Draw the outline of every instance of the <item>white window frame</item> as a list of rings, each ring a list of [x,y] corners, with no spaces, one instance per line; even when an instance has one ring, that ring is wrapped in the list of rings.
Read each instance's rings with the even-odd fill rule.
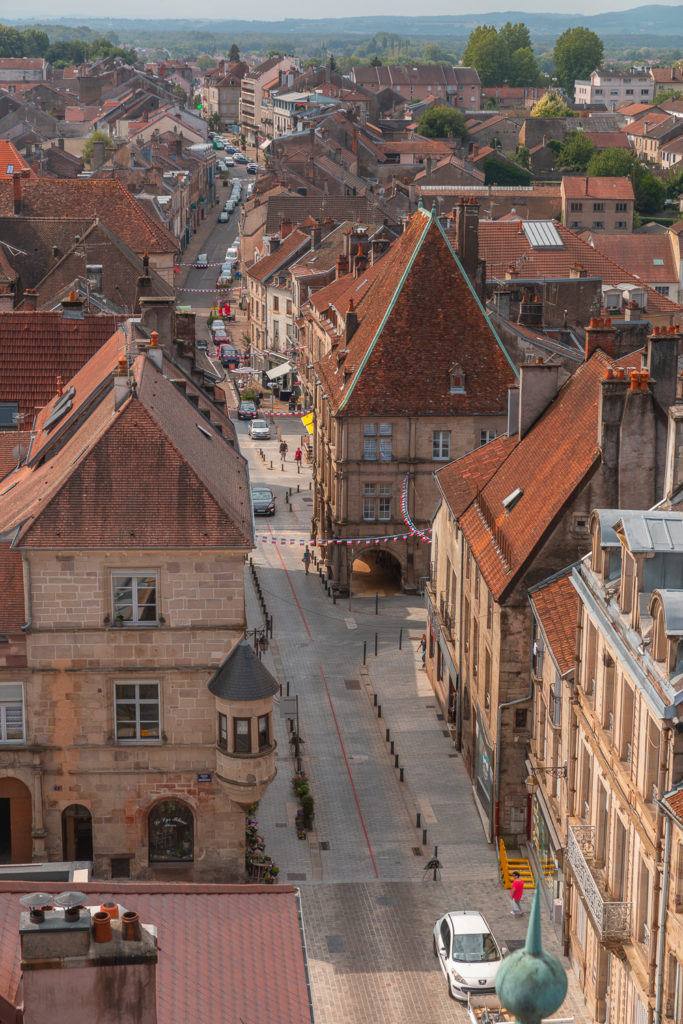
[[[19,744],[26,743],[24,690],[24,683],[19,683],[8,682],[0,684],[0,744]],[[15,714],[18,706],[21,717],[21,736],[8,737],[8,714],[13,710]]]
[[[489,430],[480,430],[480,447],[489,443],[493,440],[497,438],[497,432],[494,428]]]
[[[363,488],[363,521],[376,521],[376,489],[375,485],[366,483]]]
[[[391,495],[392,489],[390,485],[380,485],[377,509],[377,519],[382,522],[386,522],[391,520]]]
[[[131,744],[148,743],[161,743],[162,730],[161,725],[161,689],[158,681],[150,679],[120,680],[114,682],[114,726],[117,743]],[[119,735],[118,706],[123,705],[129,705],[132,703],[135,708],[135,737],[123,737]],[[158,735],[154,736],[142,735],[140,710],[142,704],[156,705],[157,711],[157,729]],[[140,698],[140,686],[156,686],[157,695],[156,700],[152,698]],[[124,697],[119,697],[119,687],[132,686],[136,687],[136,692],[134,698]]]
[[[451,457],[450,452],[451,431],[447,430],[434,430],[432,433],[432,461],[449,461]]]
[[[132,592],[131,596],[132,616],[131,620],[122,620],[120,624],[128,628],[147,628],[157,626],[159,622],[159,585],[158,572],[154,570],[136,570],[132,571],[114,570],[111,574],[112,598],[112,617],[115,624],[118,618],[116,599],[116,591],[121,587],[121,583],[117,583],[117,580],[130,579]],[[140,606],[138,600],[138,581],[144,577],[154,577],[155,606],[155,619],[139,619]]]

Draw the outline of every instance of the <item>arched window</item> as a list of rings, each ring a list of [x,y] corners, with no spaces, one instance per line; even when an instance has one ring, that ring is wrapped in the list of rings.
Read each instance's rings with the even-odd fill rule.
[[[149,815],[149,862],[181,862],[194,861],[194,819],[191,809],[185,804],[176,800],[165,800],[154,806]]]
[[[652,654],[653,658],[657,661],[665,661],[667,652],[667,641],[665,617],[661,599],[657,598],[652,612],[654,620]]]
[[[62,810],[62,854],[64,861],[91,861],[93,857],[93,842],[92,819],[90,810],[83,805],[73,804]]]

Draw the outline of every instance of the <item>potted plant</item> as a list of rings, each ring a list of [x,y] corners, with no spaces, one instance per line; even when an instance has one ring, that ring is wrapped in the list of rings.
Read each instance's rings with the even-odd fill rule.
[[[310,792],[304,795],[301,799],[302,810],[303,814],[303,824],[305,829],[311,829],[314,815],[314,800]]]

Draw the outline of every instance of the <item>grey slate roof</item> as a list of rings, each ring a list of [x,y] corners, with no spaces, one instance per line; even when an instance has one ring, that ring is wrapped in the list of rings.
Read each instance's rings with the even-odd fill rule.
[[[279,685],[262,663],[246,639],[242,639],[233,649],[209,682],[208,687],[213,695],[228,701],[256,701],[279,693]]]

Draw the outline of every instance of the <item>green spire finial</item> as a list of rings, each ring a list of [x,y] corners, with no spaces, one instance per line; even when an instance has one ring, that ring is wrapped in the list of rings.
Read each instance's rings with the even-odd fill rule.
[[[496,977],[496,990],[502,1004],[514,1014],[518,1024],[540,1024],[543,1018],[551,1016],[562,1004],[567,993],[567,977],[565,969],[557,957],[543,950],[541,934],[540,891],[536,888],[524,949],[515,951],[502,962]]]
[[[418,209],[423,209],[423,204],[422,195],[420,195],[418,202]]]

